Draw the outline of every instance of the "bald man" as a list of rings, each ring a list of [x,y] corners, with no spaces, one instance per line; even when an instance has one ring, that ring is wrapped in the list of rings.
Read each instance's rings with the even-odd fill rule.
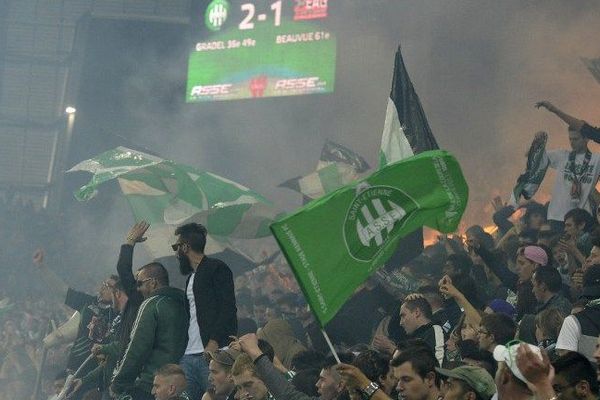
[[[190,400],[185,390],[187,384],[184,372],[179,365],[173,364],[166,364],[157,370],[154,376],[152,390],[155,400]]]

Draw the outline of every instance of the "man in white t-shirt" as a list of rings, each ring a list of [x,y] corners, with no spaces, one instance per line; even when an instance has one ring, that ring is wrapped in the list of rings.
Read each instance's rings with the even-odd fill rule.
[[[600,334],[600,265],[593,265],[586,270],[583,279],[583,290],[581,298],[585,299],[589,301],[586,305],[583,310],[573,315],[569,315],[564,320],[556,344],[556,348],[561,355],[567,352],[572,351],[580,353],[593,363],[597,362],[594,357],[597,338]]]
[[[548,210],[548,220],[562,222],[566,213],[570,210],[576,208],[581,208],[591,213],[592,211],[589,198],[594,189],[600,174],[600,154],[592,153],[588,148],[588,140],[577,130],[569,128],[569,140],[572,150],[556,150],[547,152],[549,166],[557,171],[556,177]],[[540,131],[535,138],[544,134]]]

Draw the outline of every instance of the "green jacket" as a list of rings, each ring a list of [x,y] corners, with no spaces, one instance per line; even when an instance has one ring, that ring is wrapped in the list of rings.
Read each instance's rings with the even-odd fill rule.
[[[123,356],[115,370],[112,383],[113,392],[118,395],[129,392],[134,386],[150,394],[155,371],[165,364],[170,363],[178,364],[185,351],[188,338],[189,315],[186,296],[182,290],[170,287],[163,287],[155,292],[141,304],[131,332],[130,342]]]

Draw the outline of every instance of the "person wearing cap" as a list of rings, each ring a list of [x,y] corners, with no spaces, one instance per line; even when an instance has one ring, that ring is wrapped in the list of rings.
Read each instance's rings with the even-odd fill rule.
[[[498,369],[495,377],[495,381],[499,400],[528,400],[533,399],[534,394],[529,386],[532,382],[528,381],[519,367],[517,361],[518,350],[521,345],[526,346],[531,353],[529,357],[536,357],[542,361],[541,351],[538,347],[530,344],[514,341],[506,346],[502,345],[496,346],[493,353],[495,359],[498,363]],[[556,400],[555,396],[552,400]],[[546,399],[551,400],[551,398]]]
[[[492,299],[488,304],[484,310],[485,315],[486,314],[499,313],[507,315],[514,320],[516,315],[516,311],[512,304],[508,303],[505,299]]]
[[[503,285],[517,294],[516,311],[517,309],[517,319],[521,319],[526,314],[535,314],[537,307],[537,301],[532,291],[532,284],[531,279],[534,272],[539,266],[547,265],[548,261],[548,256],[545,250],[538,246],[531,245],[519,248],[516,261],[517,273],[510,271],[501,258],[486,249],[482,246],[477,246],[473,249],[479,255],[494,274],[499,278]]]
[[[557,341],[556,348],[559,355],[564,354],[569,351],[576,351],[587,357],[592,363],[596,363],[594,356],[597,338],[600,334],[600,265],[596,264],[588,268],[583,277],[583,287],[581,298],[589,300],[583,310],[576,314],[567,316],[563,322]]]
[[[234,386],[231,370],[236,359],[239,356],[240,352],[232,349],[220,349],[209,352],[209,376],[208,378],[209,384],[213,386],[216,399],[233,399],[235,384]]]
[[[451,369],[435,368],[440,375],[448,378],[445,383],[444,400],[490,400],[496,392],[496,388],[493,377],[484,369],[479,367],[466,365]]]

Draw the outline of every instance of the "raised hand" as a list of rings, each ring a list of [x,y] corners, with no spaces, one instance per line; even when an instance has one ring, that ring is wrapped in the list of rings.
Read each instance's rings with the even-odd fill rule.
[[[126,243],[130,245],[134,245],[138,243],[144,242],[147,238],[144,235],[151,224],[145,221],[140,221],[133,225],[133,226],[129,231],[126,237]]]
[[[366,387],[371,381],[364,374],[361,370],[354,366],[341,363],[343,364],[337,364],[335,368],[348,388],[355,389],[360,389]]]
[[[521,344],[517,350],[516,364],[523,375],[529,382],[528,386],[536,396],[536,398],[550,398],[555,394],[552,388],[552,383],[555,374],[554,370],[545,351],[541,351],[541,358],[536,354],[525,344]]]
[[[374,336],[372,343],[374,347],[378,350],[389,354],[393,354],[393,353],[396,349],[396,344],[386,336],[377,334],[379,335]]]
[[[461,292],[453,285],[451,278],[447,275],[446,275],[440,280],[439,285],[439,289],[440,293],[446,297],[450,297],[455,298],[459,296],[460,296]]]
[[[239,338],[238,341],[240,345],[241,350],[250,356],[254,360],[263,353],[258,346],[258,339],[255,333],[248,333]]]
[[[535,103],[535,107],[539,109],[542,108],[544,108],[551,112],[555,112],[556,108],[551,102],[547,101],[540,101]]]

